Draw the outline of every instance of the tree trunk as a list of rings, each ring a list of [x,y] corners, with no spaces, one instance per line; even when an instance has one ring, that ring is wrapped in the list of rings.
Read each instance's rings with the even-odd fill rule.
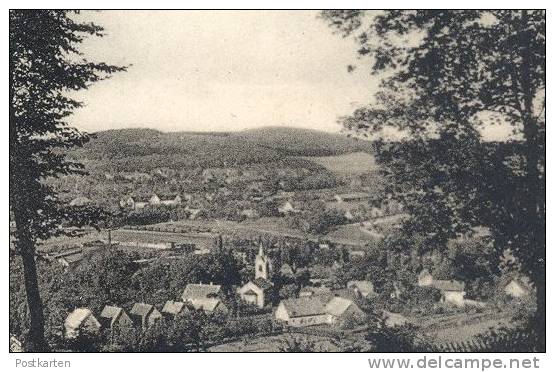
[[[26,339],[26,350],[32,352],[41,352],[48,351],[48,346],[45,339],[44,332],[44,323],[43,306],[39,291],[38,280],[35,257],[35,248],[33,240],[29,238],[26,232],[17,223],[17,212],[13,211],[16,215],[17,237],[17,246],[22,258],[24,273],[24,280],[26,295],[30,318],[30,327],[28,336]]]
[[[528,192],[523,196],[526,200],[525,222],[528,226],[530,249],[533,250],[533,261],[530,268],[532,273],[531,277],[536,289],[537,306],[534,324],[538,338],[538,345],[539,351],[545,351],[546,321],[546,300],[545,296],[546,284],[546,271],[545,261],[546,257],[545,224],[545,197],[543,184],[544,180],[541,175],[540,168],[540,152],[542,148],[540,141],[538,119],[534,117],[533,98],[537,92],[532,85],[530,71],[531,67],[529,46],[532,36],[529,31],[523,31],[520,40],[520,54],[522,58],[519,71],[520,86],[523,94],[523,108],[521,112],[525,145],[526,173]],[[528,30],[528,12],[524,9],[521,13],[521,30]],[[545,164],[541,165],[545,170]]]

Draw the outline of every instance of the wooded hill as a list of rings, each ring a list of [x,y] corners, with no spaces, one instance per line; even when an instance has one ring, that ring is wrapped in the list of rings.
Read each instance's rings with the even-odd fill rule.
[[[163,166],[176,169],[202,167],[202,168],[234,166],[262,163],[287,162],[288,166],[306,166],[306,161],[294,157],[331,156],[359,152],[373,153],[371,142],[348,137],[343,134],[334,134],[308,129],[268,127],[238,132],[162,132],[151,129],[126,129],[110,130],[94,133],[90,141],[82,149],[74,150],[71,155],[91,166],[101,169],[126,172],[137,171],[149,171]]]

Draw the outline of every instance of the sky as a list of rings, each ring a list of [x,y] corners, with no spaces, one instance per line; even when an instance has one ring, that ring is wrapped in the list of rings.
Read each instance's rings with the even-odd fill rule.
[[[234,131],[265,126],[293,126],[337,132],[342,128],[337,122],[338,117],[349,114],[356,108],[370,102],[378,84],[378,78],[371,75],[368,63],[352,72],[347,72],[347,65],[357,63],[356,46],[353,40],[334,35],[316,11],[116,11],[91,12],[87,11],[78,16],[80,20],[92,21],[104,27],[106,36],[102,38],[88,38],[82,46],[85,57],[91,60],[129,66],[128,71],[116,74],[109,79],[95,84],[76,95],[85,105],[70,118],[70,123],[80,129],[89,132],[107,129],[133,127],[148,127],[166,131]]]

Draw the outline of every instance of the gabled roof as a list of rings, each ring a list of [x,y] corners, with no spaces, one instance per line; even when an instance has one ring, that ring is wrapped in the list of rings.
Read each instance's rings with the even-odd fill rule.
[[[68,328],[75,329],[79,328],[84,321],[90,316],[92,316],[92,312],[88,309],[84,308],[77,308],[68,315],[64,323],[64,325]]]
[[[374,292],[374,288],[373,284],[369,281],[357,280],[352,280],[347,283],[347,287],[350,288],[354,288],[358,289],[360,293],[364,296],[366,296]]]
[[[148,315],[152,310],[154,306],[149,304],[143,303],[135,303],[132,308],[130,312],[130,314],[139,316],[144,317]]]
[[[325,314],[325,306],[324,302],[321,298],[312,296],[310,297],[305,297],[285,299],[282,302],[290,317],[300,317],[314,315],[320,315]]]
[[[442,291],[463,291],[464,289],[464,283],[459,281],[453,280],[434,280],[432,284],[432,286]]]
[[[325,312],[331,315],[339,317],[340,316],[354,303],[352,301],[344,298],[338,297],[334,297],[326,304],[325,308]]]
[[[221,285],[205,284],[188,284],[185,289],[182,295],[183,300],[192,299],[198,299],[217,296],[220,294],[221,289]]]
[[[190,301],[190,302],[195,309],[200,310],[209,311],[214,311],[221,302],[221,300],[217,298],[198,298],[200,299],[195,299]]]
[[[259,278],[255,279],[251,282],[260,288],[264,290],[266,290],[272,287],[274,285],[269,280],[262,278]]]
[[[322,295],[327,294],[332,295],[331,290],[331,289],[325,286],[305,286],[300,289],[300,293],[310,293],[313,295]]]
[[[123,310],[121,307],[106,305],[99,316],[103,318],[116,319]]]
[[[185,308],[185,304],[186,303],[177,301],[170,300],[165,303],[163,307],[162,312],[165,313],[176,315],[180,313]]]

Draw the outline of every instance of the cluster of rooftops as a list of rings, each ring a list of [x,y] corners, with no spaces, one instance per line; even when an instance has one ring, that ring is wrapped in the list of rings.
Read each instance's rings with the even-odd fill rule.
[[[98,319],[88,308],[78,308],[71,312],[66,319],[64,325],[66,338],[73,338],[80,334],[81,331],[86,330],[92,332],[96,332],[103,328],[128,327],[134,326],[146,329],[163,317],[171,318],[179,315],[185,311],[189,307],[209,313],[217,311],[228,311],[221,298],[221,285],[197,283],[199,284],[188,284],[183,292],[181,301],[167,300],[160,312],[154,305],[143,303],[135,303],[128,312],[121,307],[110,305],[106,305],[98,315]]]

